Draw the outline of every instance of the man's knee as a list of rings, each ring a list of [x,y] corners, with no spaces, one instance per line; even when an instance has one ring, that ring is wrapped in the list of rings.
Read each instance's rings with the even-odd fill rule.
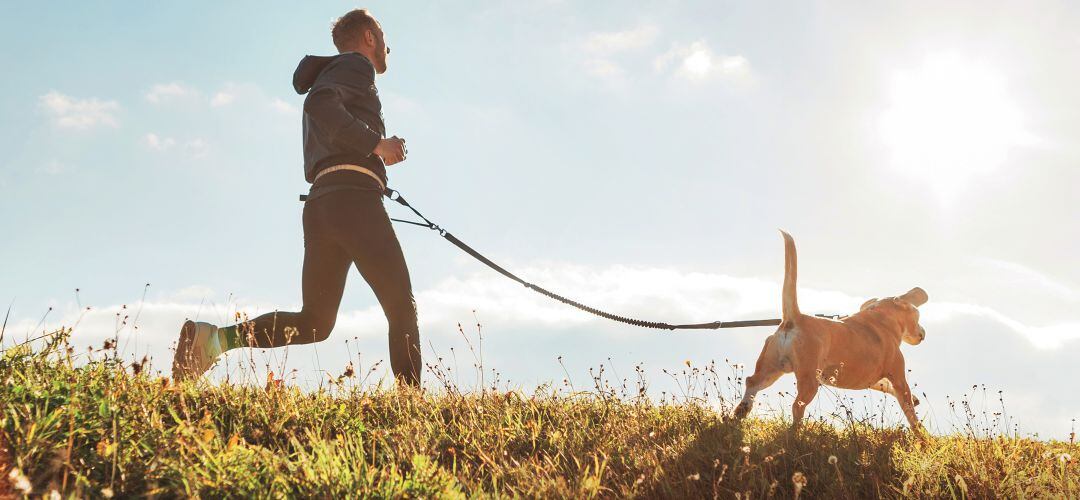
[[[336,313],[332,313],[309,311],[304,311],[307,320],[304,323],[311,333],[313,342],[321,342],[327,340],[335,326],[336,320]]]

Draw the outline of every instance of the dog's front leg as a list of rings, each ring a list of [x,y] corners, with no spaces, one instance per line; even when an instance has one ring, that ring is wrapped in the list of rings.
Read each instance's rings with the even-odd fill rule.
[[[893,386],[894,394],[898,401],[904,414],[908,421],[910,426],[913,431],[919,431],[922,427],[915,411],[915,399],[906,380],[903,370],[901,370],[899,375],[892,375],[887,377]]]

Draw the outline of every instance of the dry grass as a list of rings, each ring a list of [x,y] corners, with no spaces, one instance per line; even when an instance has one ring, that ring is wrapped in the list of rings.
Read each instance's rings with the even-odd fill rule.
[[[444,386],[438,391],[363,389],[347,383],[309,393],[271,383],[267,389],[201,382],[176,385],[145,374],[145,367],[122,364],[107,350],[78,367],[62,338],[35,353],[19,348],[0,355],[0,442],[8,442],[10,466],[0,460],[0,471],[17,493],[28,488],[35,497],[55,490],[63,496],[340,497],[463,497],[467,496],[732,498],[787,497],[852,498],[877,497],[1080,497],[1080,448],[1076,444],[970,433],[918,439],[902,428],[879,428],[855,421],[841,427],[813,421],[795,436],[783,419],[728,421],[714,407],[690,402],[672,404],[651,402],[646,397],[620,396],[601,385],[585,394],[542,387],[530,394],[483,389],[461,392],[435,367],[428,367]]]

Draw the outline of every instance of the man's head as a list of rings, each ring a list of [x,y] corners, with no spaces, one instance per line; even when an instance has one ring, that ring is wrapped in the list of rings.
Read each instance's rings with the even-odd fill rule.
[[[347,13],[335,21],[332,26],[331,32],[334,43],[340,53],[351,52],[358,52],[370,60],[379,74],[385,73],[387,66],[387,57],[389,53],[389,48],[386,44],[384,34],[380,24],[366,9],[356,9]]]

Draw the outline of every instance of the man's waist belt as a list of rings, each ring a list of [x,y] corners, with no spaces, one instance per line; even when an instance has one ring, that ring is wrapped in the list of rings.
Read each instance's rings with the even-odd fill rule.
[[[379,185],[383,192],[386,190],[386,186],[380,177],[376,173],[369,169],[361,166],[349,164],[341,164],[328,167],[318,172],[315,178],[315,182],[324,175],[334,172],[345,170],[359,172],[367,175],[374,179]]]

